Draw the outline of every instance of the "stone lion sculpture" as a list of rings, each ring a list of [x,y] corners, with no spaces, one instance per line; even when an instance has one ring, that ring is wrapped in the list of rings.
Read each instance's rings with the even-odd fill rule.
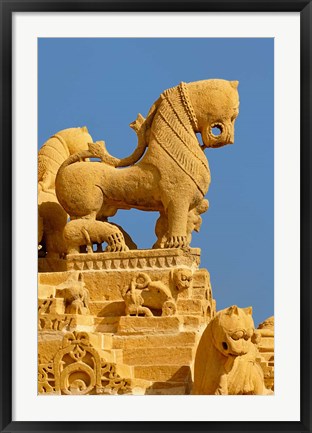
[[[127,209],[134,208],[147,211],[159,211],[167,220],[167,232],[164,248],[182,248],[188,246],[187,235],[188,214],[201,203],[208,190],[210,182],[210,174],[208,162],[204,152],[205,147],[217,148],[234,142],[234,123],[239,110],[238,82],[214,79],[188,83],[181,83],[177,86],[163,92],[151,108],[146,118],[139,114],[137,120],[130,125],[136,131],[138,138],[138,145],[132,155],[123,159],[115,158],[108,153],[104,146],[90,144],[89,149],[71,156],[61,165],[56,178],[56,193],[59,201],[71,218],[81,218],[105,220],[119,209]],[[102,162],[84,162],[80,160],[90,157],[98,157]],[[199,142],[195,133],[201,133],[203,146]]]
[[[55,134],[47,140],[38,152],[38,244],[43,245],[48,257],[58,257],[65,252],[65,246],[63,238],[63,230],[66,224],[68,216],[65,210],[59,203],[55,193],[55,180],[57,172],[62,163],[71,155],[88,148],[88,143],[93,140],[86,127],[73,128],[65,129]]]
[[[66,245],[67,254],[79,254],[81,246],[86,246],[87,250],[87,253],[93,253],[93,244],[95,243],[100,247],[103,242],[107,243],[106,251],[110,252],[121,251],[125,251],[129,250],[125,243],[123,234],[117,226],[105,222],[82,219],[77,219],[69,222],[65,226],[63,234]]]
[[[265,388],[263,372],[261,367],[257,360],[259,356],[258,353],[256,343],[259,337],[255,330],[252,315],[252,308],[239,308],[235,305],[226,309],[219,311],[213,320],[209,323],[200,340],[195,357],[193,394],[248,395],[259,395],[268,394],[271,392]]]

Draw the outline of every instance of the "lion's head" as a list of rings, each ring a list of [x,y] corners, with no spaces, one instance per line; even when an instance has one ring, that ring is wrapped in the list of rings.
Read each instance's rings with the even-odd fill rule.
[[[239,97],[237,89],[238,85],[238,81],[230,81],[218,79],[211,79],[190,83],[186,85],[190,100],[193,108],[196,121],[196,131],[201,133],[203,141],[205,147],[211,147],[215,148],[234,143],[234,124],[239,112]]]
[[[55,135],[61,137],[65,142],[69,151],[70,155],[88,149],[88,144],[93,142],[92,138],[88,131],[87,127],[78,127],[65,129],[60,131]]]
[[[175,286],[178,291],[183,291],[188,289],[191,287],[193,279],[193,274],[191,270],[186,268],[182,268],[180,269],[174,269],[172,274],[173,280]]]
[[[249,352],[252,344],[252,340],[255,331],[254,324],[252,317],[252,307],[244,308],[239,308],[235,305],[224,310],[221,310],[212,321],[212,336],[215,347],[225,356],[240,356]]]

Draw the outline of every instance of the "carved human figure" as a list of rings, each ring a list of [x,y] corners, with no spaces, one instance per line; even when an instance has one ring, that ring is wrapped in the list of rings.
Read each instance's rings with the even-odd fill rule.
[[[112,224],[91,219],[76,219],[78,220],[73,220],[67,223],[64,229],[64,238],[66,245],[66,250],[68,254],[78,254],[81,246],[87,246],[87,253],[93,253],[93,244],[97,244],[99,246],[104,242],[108,243],[106,250],[110,252],[119,251],[126,251],[128,250],[122,233],[119,228]]]
[[[143,306],[144,300],[141,294],[141,290],[137,289],[135,283],[132,281],[129,286],[125,290],[122,294],[125,302],[125,311],[127,316],[138,316],[142,315],[148,317],[152,317],[153,315],[149,308]]]
[[[124,291],[123,296],[126,303],[126,315],[136,315],[143,314],[147,316],[152,316],[153,314],[151,310],[160,311],[162,316],[168,316],[176,314],[176,305],[170,290],[163,282],[158,280],[152,281],[148,274],[140,272],[132,279],[129,287]]]
[[[203,151],[207,147],[219,147],[234,142],[234,123],[238,114],[239,102],[237,88],[238,82],[215,79],[181,84],[163,92],[151,108],[146,118],[140,115],[137,120],[130,125],[138,134],[138,145],[132,155],[123,159],[113,158],[102,145],[91,144],[88,151],[80,152],[68,158],[59,169],[56,179],[56,192],[59,201],[72,219],[81,218],[89,218],[102,220],[112,215],[119,209],[135,208],[148,211],[157,211],[167,218],[168,232],[164,248],[182,248],[188,246],[187,224],[189,211],[199,206],[208,190],[210,182],[210,173],[207,159]],[[102,162],[79,162],[85,157],[98,157]],[[196,136],[200,132],[204,143],[202,147]],[[219,134],[213,133],[217,127]]]
[[[200,340],[195,357],[193,394],[228,394],[232,395],[245,394],[269,394],[270,392],[265,388],[263,372],[261,366],[257,363],[258,351],[255,343],[258,337],[252,318],[252,307],[240,309],[236,305],[223,310],[219,311],[213,320],[209,323]]]

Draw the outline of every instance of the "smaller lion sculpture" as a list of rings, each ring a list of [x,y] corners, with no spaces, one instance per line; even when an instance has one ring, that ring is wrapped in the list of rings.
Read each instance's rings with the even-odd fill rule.
[[[263,371],[258,361],[259,356],[256,344],[259,337],[255,330],[252,315],[252,308],[239,308],[235,305],[226,309],[219,311],[215,317],[208,325],[202,336],[198,346],[195,359],[194,380],[192,394],[201,395],[262,395],[269,394],[272,392],[265,388]]]
[[[83,219],[69,221],[65,226],[63,235],[67,248],[67,254],[79,254],[80,250],[80,247],[85,246],[88,254],[93,253],[93,245],[95,242],[100,250],[103,242],[107,243],[106,251],[110,252],[123,251],[128,251],[129,249],[125,243],[123,234],[119,228],[109,223],[99,221]]]
[[[47,140],[40,149],[38,153],[38,246],[42,257],[57,258],[64,256],[66,248],[63,237],[63,230],[67,222],[68,216],[66,212],[60,204],[56,196],[55,189],[55,180],[58,169],[67,158],[74,154],[88,149],[88,143],[92,142],[92,138],[88,131],[87,127],[78,127],[76,128],[70,128],[59,131]]]

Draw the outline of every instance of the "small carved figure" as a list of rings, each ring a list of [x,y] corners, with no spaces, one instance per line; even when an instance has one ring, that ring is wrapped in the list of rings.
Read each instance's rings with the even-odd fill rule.
[[[203,199],[198,206],[193,209],[189,211],[188,215],[187,224],[187,242],[186,247],[190,246],[193,231],[199,232],[202,223],[202,219],[200,215],[208,210],[209,204],[208,199]],[[168,237],[168,219],[166,215],[161,212],[155,226],[155,233],[157,237],[157,241],[153,246],[154,249],[160,248],[164,248],[166,244]]]
[[[252,307],[240,309],[236,305],[223,310],[219,311],[215,317],[208,325],[202,336],[197,349],[195,360],[193,394],[204,394],[208,395],[212,394],[233,395],[245,394],[258,395],[268,394],[271,392],[265,388],[263,372],[261,367],[257,361],[258,351],[255,343],[258,337],[252,317]]]
[[[64,229],[64,237],[67,247],[67,254],[78,254],[81,246],[87,246],[87,253],[93,253],[93,243],[96,243],[100,247],[103,241],[108,244],[106,251],[110,252],[121,251],[126,251],[129,249],[126,245],[123,235],[119,228],[107,222],[103,222],[90,219],[76,219],[67,223]]]
[[[187,228],[187,244],[189,245],[191,244],[192,236],[192,232],[194,231],[199,232],[202,223],[202,219],[201,214],[205,213],[208,209],[209,207],[209,203],[207,199],[203,199],[200,204],[190,211],[188,215]]]
[[[123,292],[123,296],[126,306],[125,310],[127,316],[138,316],[142,315],[148,317],[154,316],[149,308],[143,306],[144,300],[141,294],[141,290],[137,289],[132,280],[129,287]]]
[[[183,268],[179,269],[173,269],[172,274],[173,282],[177,290],[180,291],[189,290],[191,287],[193,279],[193,274],[191,270],[186,268]]]
[[[239,102],[237,87],[239,82],[214,79],[179,85],[163,92],[151,108],[146,118],[140,115],[130,126],[136,131],[138,138],[138,146],[131,156],[123,159],[114,158],[102,147],[96,144],[89,144],[89,151],[79,152],[71,156],[61,165],[56,178],[56,193],[59,201],[71,218],[88,218],[102,220],[114,214],[117,210],[134,208],[147,211],[158,211],[167,219],[168,233],[163,248],[183,248],[188,246],[187,224],[189,211],[199,206],[208,190],[210,182],[210,173],[207,159],[203,151],[207,147],[220,147],[234,142],[234,123],[238,114]],[[79,162],[86,157],[98,157],[102,162]],[[199,131],[204,143],[202,147],[196,136]],[[215,134],[216,129],[220,132]]]
[[[159,312],[164,316],[174,315],[176,312],[176,305],[169,288],[165,284],[160,281],[152,281],[148,275],[142,272],[140,272],[137,276],[133,278],[130,284],[130,287],[125,290],[123,294],[123,297],[126,303],[126,315],[138,315],[142,314],[148,316],[153,316],[152,311]]]
[[[70,287],[65,290],[65,296],[66,308],[65,312],[69,314],[89,314],[88,302],[88,293],[87,289],[80,287]]]
[[[89,292],[86,287],[81,274],[75,272],[63,283],[57,286],[57,296],[64,297],[65,307],[65,313],[70,314],[80,314],[82,315],[89,314]]]

